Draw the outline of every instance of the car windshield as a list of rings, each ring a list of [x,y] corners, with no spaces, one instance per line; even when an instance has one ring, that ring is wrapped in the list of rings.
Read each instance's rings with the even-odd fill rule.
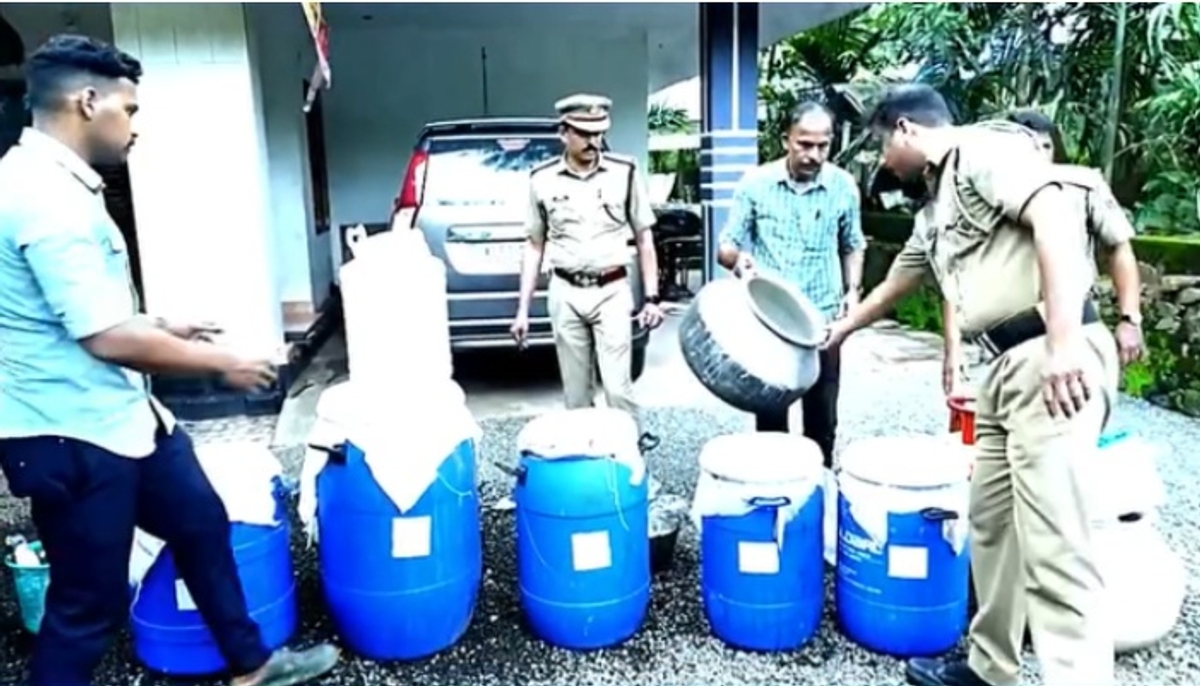
[[[528,173],[535,165],[563,154],[563,143],[555,136],[506,136],[433,139],[430,144],[423,198],[425,203],[454,206],[477,205],[488,206],[518,204],[528,201]]]

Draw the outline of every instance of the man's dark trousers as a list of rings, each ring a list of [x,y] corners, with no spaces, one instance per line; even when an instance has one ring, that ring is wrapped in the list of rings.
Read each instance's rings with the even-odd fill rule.
[[[60,437],[40,437],[0,440],[0,462],[14,496],[31,498],[32,515],[51,570],[46,610],[30,665],[30,686],[88,686],[113,637],[126,622],[131,600],[128,573],[135,526],[166,542],[182,577],[233,673],[244,674],[258,669],[269,657],[256,624],[249,618],[230,543],[230,526],[226,510],[198,463],[191,440],[180,427],[168,435],[160,428],[154,453],[140,460],[122,457],[85,442]]]
[[[831,468],[838,421],[837,407],[840,388],[840,348],[831,348],[820,352],[820,373],[815,383],[802,397],[803,434],[819,446],[823,454],[825,467]],[[784,407],[777,412],[756,414],[756,432],[789,432],[788,408]]]

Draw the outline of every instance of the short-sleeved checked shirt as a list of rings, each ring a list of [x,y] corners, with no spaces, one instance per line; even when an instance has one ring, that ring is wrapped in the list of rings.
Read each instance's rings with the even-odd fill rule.
[[[757,269],[794,283],[828,318],[838,315],[844,294],[841,256],[865,249],[865,240],[861,226],[860,193],[855,179],[846,171],[827,163],[809,185],[800,187],[791,178],[783,158],[762,165],[746,174],[737,189],[728,223],[723,229],[720,242],[748,252],[754,260]]]

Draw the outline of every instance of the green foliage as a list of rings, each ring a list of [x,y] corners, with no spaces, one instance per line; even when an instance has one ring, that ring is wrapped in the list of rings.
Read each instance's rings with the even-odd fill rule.
[[[773,45],[762,53],[759,60],[759,99],[765,106],[765,119],[759,124],[759,158],[765,161],[783,156],[782,135],[784,124],[792,109],[803,99],[825,99],[832,86],[849,82],[868,66],[867,61],[882,38],[882,29],[874,25],[869,12],[859,11],[814,28]]]
[[[877,90],[879,85],[911,78],[937,87],[948,99],[960,121],[968,122],[996,116],[1016,107],[1035,107],[1051,115],[1062,130],[1064,155],[1072,162],[1099,168],[1108,167],[1108,140],[1113,140],[1112,185],[1119,200],[1133,208],[1140,230],[1155,236],[1200,233],[1197,199],[1200,180],[1200,4],[1192,3],[1070,3],[876,3],[866,10],[783,41],[763,54],[760,93],[767,115],[759,130],[763,157],[779,155],[779,119],[802,94],[828,91],[837,84]]]
[[[1137,236],[1132,243],[1139,261],[1153,266],[1162,273],[1175,274],[1200,275],[1200,236]]]
[[[944,325],[942,313],[942,307],[943,299],[939,290],[934,286],[925,284],[916,292],[907,296],[896,305],[895,314],[896,321],[905,326],[916,330],[942,334]]]
[[[650,174],[676,173],[675,194],[686,202],[694,201],[699,189],[699,150],[672,150],[652,151],[649,156]],[[650,104],[647,116],[648,128],[651,134],[665,135],[691,133],[693,126],[685,109],[665,106],[659,103]]]
[[[669,107],[659,103],[654,103],[649,106],[647,117],[648,130],[653,134],[662,134],[685,133],[690,131],[691,126],[686,109]]]

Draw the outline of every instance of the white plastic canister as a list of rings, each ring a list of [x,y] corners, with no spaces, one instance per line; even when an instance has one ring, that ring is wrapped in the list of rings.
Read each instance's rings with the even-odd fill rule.
[[[823,455],[816,443],[802,436],[780,433],[764,432],[719,436],[706,443],[700,457],[700,473],[692,508],[692,518],[698,530],[702,530],[702,521],[705,516],[740,517],[756,509],[764,503],[779,502],[784,504],[777,508],[776,539],[780,543],[785,525],[796,517],[823,484]]]
[[[367,237],[364,229],[356,227],[347,232],[346,240],[355,258],[340,268],[339,273],[346,324],[347,350],[351,379],[361,385],[371,384],[386,387],[416,388],[450,378],[452,373],[445,266],[441,260],[432,256],[420,231],[386,232]],[[403,340],[397,343],[396,332],[404,332]]]
[[[1132,522],[1114,522],[1094,530],[1094,539],[1100,568],[1109,598],[1116,653],[1120,654],[1148,648],[1158,643],[1173,629],[1179,619],[1186,592],[1187,577],[1182,561],[1170,548],[1151,520],[1140,519]]]
[[[1170,547],[1157,527],[1158,509],[1165,503],[1165,489],[1156,467],[1159,447],[1120,431],[1102,437],[1095,459],[1085,463],[1095,470],[1092,495],[1095,511],[1092,524],[1098,563],[1109,598],[1116,653],[1120,654],[1148,648],[1162,640],[1178,622],[1186,593],[1187,577],[1182,560]]]

